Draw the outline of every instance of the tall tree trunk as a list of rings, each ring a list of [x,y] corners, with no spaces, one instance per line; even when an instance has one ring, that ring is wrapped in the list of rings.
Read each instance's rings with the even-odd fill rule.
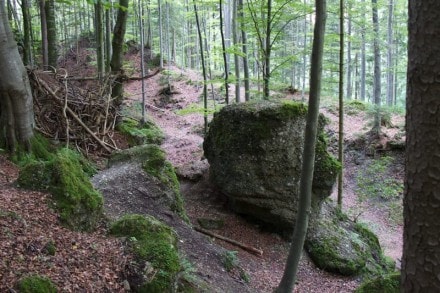
[[[440,222],[438,218],[440,203],[439,186],[440,155],[440,120],[437,111],[440,107],[440,85],[438,78],[440,71],[440,60],[434,56],[440,56],[440,19],[439,15],[440,7],[440,1],[434,0],[427,1],[409,0],[409,11],[408,78],[406,116],[406,161],[404,207],[404,225],[401,291],[406,293],[431,292],[440,292]]]
[[[338,175],[338,186],[337,203],[339,208],[342,208],[343,184],[343,138],[344,116],[344,59],[344,46],[345,48],[344,39],[344,21],[345,17],[344,6],[344,0],[339,0],[339,7],[340,11],[339,20],[340,39],[339,48],[339,124],[338,147],[338,159],[342,167]]]
[[[24,46],[24,64],[27,65],[33,65],[32,42],[31,33],[32,35],[32,25],[31,21],[30,8],[31,4],[29,0],[22,0],[21,7],[22,7],[23,21]]]
[[[15,152],[17,146],[21,146],[30,151],[30,140],[33,135],[33,110],[32,95],[27,73],[25,69],[18,51],[18,48],[10,27],[5,9],[5,0],[0,0],[0,142],[5,148],[11,152]]]
[[[374,37],[373,43],[374,55],[374,76],[373,93],[375,108],[375,112],[373,126],[373,131],[377,136],[380,132],[381,120],[381,75],[381,69],[380,65],[381,61],[379,39],[379,28],[378,13],[377,0],[372,0],[372,14]]]
[[[107,8],[105,11],[105,72],[108,73],[110,72],[110,61],[112,53],[111,36],[111,21],[110,14],[111,8]]]
[[[94,3],[95,9],[95,28],[96,50],[96,58],[98,70],[98,74],[99,78],[103,77],[104,75],[104,68],[105,70],[104,63],[104,32],[102,12],[102,4],[101,0],[97,0],[95,4]]]
[[[226,104],[229,104],[229,83],[228,79],[229,77],[229,67],[227,55],[226,50],[225,39],[223,29],[223,12],[222,14],[223,9],[222,0],[219,0],[220,24],[221,41],[222,45],[222,51],[224,66],[224,74],[225,100]]]
[[[243,62],[244,83],[245,89],[245,101],[249,101],[250,99],[250,91],[249,72],[248,60],[247,45],[247,35],[244,27],[244,23],[243,16],[244,18],[243,7],[243,0],[238,0],[238,16],[240,20],[240,27],[242,39]]]
[[[238,42],[239,44],[238,37],[238,24],[237,26],[238,20],[238,4],[238,0],[233,0],[233,6],[232,33],[234,47],[234,51],[236,51],[238,51]],[[235,52],[234,54],[234,58],[235,80],[235,99],[236,103],[240,103],[240,68],[239,55]]]
[[[98,77],[101,78],[104,76],[105,69],[104,54],[104,34],[103,21],[103,17],[102,13],[103,9],[101,0],[96,0],[98,1],[94,4],[95,14],[95,31],[96,47],[97,61],[97,65]]]
[[[321,87],[324,40],[326,17],[326,0],[315,0],[316,14],[311,63],[311,69],[310,92],[306,123],[303,156],[300,186],[299,188],[300,194],[297,217],[291,245],[283,276],[279,285],[275,292],[279,293],[289,293],[293,291],[299,262],[301,257],[308,226],[311,201],[311,193],[313,177],[315,156],[315,148],[317,132],[319,108]]]
[[[387,40],[387,96],[386,98],[388,106],[392,106],[394,101],[394,86],[393,58],[392,53],[393,55],[393,46],[394,48],[393,39],[393,22],[394,4],[394,0],[389,0],[388,9],[388,17]]]
[[[352,23],[350,14],[351,12],[351,6],[349,3],[348,10],[348,15],[347,40],[347,65],[346,67],[347,73],[346,98],[350,100],[351,98],[352,100],[352,68],[351,43]]]
[[[194,11],[195,13],[196,23],[199,41],[200,53],[204,84],[203,85],[204,110],[204,131],[205,135],[206,135],[208,127],[207,102],[207,77],[204,58],[204,53],[202,35],[200,25],[196,3],[196,0],[193,0]]]
[[[46,0],[45,8],[47,28],[47,33],[48,55],[48,65],[56,69],[57,65],[58,54],[57,43],[56,19],[55,14],[55,0]]]
[[[305,90],[306,80],[307,72],[306,74],[307,62],[307,16],[304,16],[303,36],[303,56],[302,76],[302,81],[301,94],[301,98],[304,103],[305,100]],[[306,4],[306,0],[304,0],[304,4]]]
[[[41,31],[42,47],[43,67],[47,67],[49,65],[48,48],[47,26],[46,15],[46,11],[45,7],[46,5],[46,1],[44,0],[39,0],[40,16],[41,27]]]
[[[159,42],[160,66],[161,70],[164,66],[163,55],[163,32],[162,17],[161,0],[158,0],[158,13],[159,31]]]
[[[365,21],[365,16],[363,16],[364,20],[362,23],[361,32],[361,65],[360,72],[361,70],[360,77],[360,100],[365,102],[366,98],[366,41],[365,36],[366,32]],[[366,0],[362,0],[362,4],[364,4]]]
[[[117,17],[116,22],[114,29],[112,44],[113,52],[110,64],[112,73],[117,77],[113,85],[112,90],[112,96],[115,100],[115,105],[118,109],[122,103],[123,99],[123,74],[122,70],[123,58],[123,51],[124,39],[126,28],[127,17],[129,0],[119,0],[119,5]],[[127,9],[122,9],[121,7],[125,7]]]
[[[271,41],[272,19],[272,0],[268,0],[267,7],[266,24],[265,47],[264,52],[265,52],[263,79],[264,83],[263,90],[263,98],[265,99],[269,99],[270,93],[270,79],[271,71],[270,67],[271,53]]]

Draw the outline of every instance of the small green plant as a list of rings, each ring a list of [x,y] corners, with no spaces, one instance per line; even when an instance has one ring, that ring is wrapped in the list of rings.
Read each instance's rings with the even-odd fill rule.
[[[361,202],[368,198],[380,198],[385,200],[389,200],[397,198],[403,193],[403,183],[389,176],[389,168],[394,159],[391,157],[385,156],[371,162],[365,169],[359,171],[357,175],[357,191]]]
[[[234,268],[238,267],[239,261],[239,260],[237,256],[238,251],[226,251],[222,256],[222,262],[227,272],[229,272],[233,270]]]
[[[390,202],[390,204],[388,206],[388,211],[390,222],[396,225],[402,225],[403,223],[403,204],[401,199],[397,199]]]
[[[55,286],[50,279],[37,275],[31,275],[33,276],[28,276],[20,280],[17,285],[19,292],[26,293],[56,293],[57,291],[56,287]]]

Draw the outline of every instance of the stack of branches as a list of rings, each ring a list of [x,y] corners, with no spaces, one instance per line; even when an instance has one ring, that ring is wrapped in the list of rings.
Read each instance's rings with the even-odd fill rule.
[[[111,85],[113,81],[110,77],[101,80],[90,87],[86,88],[81,88],[73,84],[69,79],[67,72],[50,72],[35,70],[29,74],[34,97],[34,107],[36,124],[37,130],[49,138],[58,141],[64,142],[68,145],[73,145],[87,156],[91,153],[96,154],[107,154],[117,147],[113,139],[115,122],[117,117],[117,112],[112,102],[111,95]]]

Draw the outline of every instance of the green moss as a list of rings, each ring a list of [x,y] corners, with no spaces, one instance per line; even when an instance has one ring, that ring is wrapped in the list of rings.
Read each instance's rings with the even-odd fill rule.
[[[400,272],[396,272],[382,276],[380,276],[374,279],[366,281],[367,282],[362,283],[360,287],[356,289],[355,293],[396,293],[400,292]]]
[[[175,199],[172,206],[171,205],[171,210],[177,212],[185,221],[189,221],[184,210],[183,200],[180,194],[180,184],[176,174],[174,168],[170,162],[166,160],[166,155],[164,151],[158,146],[154,145],[148,145],[145,150],[147,155],[145,160],[143,161],[142,166],[145,172],[159,179],[163,184],[175,192]]]
[[[348,115],[355,115],[359,113],[367,110],[367,105],[364,103],[358,100],[350,100],[352,101],[348,101],[344,106],[345,113]]]
[[[174,285],[174,281],[181,268],[177,250],[177,237],[175,233],[171,228],[152,217],[139,215],[126,215],[112,225],[110,229],[110,234],[117,236],[122,236],[129,237],[130,241],[130,246],[139,261],[148,261],[156,271],[152,279],[140,286],[136,292],[169,292]]]
[[[160,128],[155,125],[151,120],[147,120],[144,124],[142,124],[134,119],[130,118],[126,118],[117,126],[117,130],[124,134],[127,138],[130,146],[140,145],[145,144],[161,144],[164,139],[164,135]]]
[[[56,293],[57,291],[56,287],[55,286],[50,279],[41,276],[35,275],[31,276],[29,276],[24,278],[19,281],[17,285],[19,292],[24,293]]]
[[[31,146],[30,152],[20,148],[14,154],[11,159],[12,161],[20,166],[23,166],[33,161],[47,161],[52,160],[57,149],[52,143],[42,135],[37,132],[36,131],[30,142]]]
[[[20,173],[17,183],[23,187],[38,190],[45,190],[50,192],[55,200],[54,205],[60,214],[60,218],[62,223],[75,230],[81,230],[90,231],[95,227],[102,214],[102,208],[103,200],[101,194],[94,189],[87,175],[83,170],[83,166],[79,159],[79,154],[71,150],[65,148],[58,151],[50,161],[33,161],[24,166]]]
[[[337,232],[333,234],[323,237],[318,240],[311,241],[307,241],[306,246],[310,256],[316,265],[320,268],[330,272],[340,273],[340,274],[349,276],[353,275],[357,275],[366,264],[366,258],[362,255],[361,246],[355,244],[347,243],[337,236]],[[348,257],[348,253],[344,255],[344,250],[352,248],[355,253],[354,257],[350,258]],[[344,234],[346,233],[343,229],[336,228],[339,234]]]

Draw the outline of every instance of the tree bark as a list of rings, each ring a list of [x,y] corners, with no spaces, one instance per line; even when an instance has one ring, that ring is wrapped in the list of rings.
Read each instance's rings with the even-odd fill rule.
[[[238,51],[238,24],[237,26],[238,20],[238,10],[238,0],[233,0],[233,10],[232,29],[232,33],[234,49],[234,58],[235,80],[235,99],[236,103],[240,103],[240,67],[239,56],[236,51]]]
[[[393,22],[394,4],[394,0],[389,0],[388,7],[388,17],[387,40],[387,96],[386,98],[388,107],[394,105],[394,86],[393,55],[393,46],[394,48],[393,39]]]
[[[360,100],[365,102],[366,98],[366,87],[365,89],[366,83],[366,44],[365,35],[366,31],[365,25],[365,21],[362,22],[361,33],[361,53],[360,84]],[[362,4],[364,4],[366,0],[362,0]],[[362,17],[365,19],[365,16]]]
[[[272,19],[272,0],[268,0],[267,7],[266,31],[265,42],[265,46],[264,53],[265,51],[264,60],[264,65],[263,80],[264,84],[263,89],[263,98],[265,99],[269,99],[270,93],[270,76],[271,72],[270,68],[271,52],[272,47],[271,46],[271,41]]]
[[[278,293],[289,293],[293,291],[299,262],[301,257],[308,226],[311,201],[311,193],[314,169],[315,149],[318,121],[321,86],[322,74],[322,67],[324,40],[326,17],[326,0],[315,0],[316,12],[316,16],[314,32],[311,65],[310,93],[306,123],[304,146],[300,187],[300,197],[298,205],[298,213],[290,249],[282,279],[276,291]]]
[[[374,73],[373,94],[375,109],[373,127],[372,132],[378,135],[380,131],[381,121],[381,114],[380,110],[381,106],[381,61],[379,39],[379,26],[378,13],[377,0],[372,0],[372,14],[374,37],[373,43],[374,53]]]
[[[48,65],[54,68],[58,67],[57,66],[58,53],[57,44],[56,20],[55,13],[55,0],[46,0],[45,7],[46,20],[47,32],[48,56]]]
[[[22,146],[26,150],[30,150],[30,141],[33,136],[33,110],[32,95],[27,73],[25,69],[18,51],[18,48],[11,30],[5,10],[5,0],[0,0],[0,134],[0,141],[11,153],[15,152],[18,146]]]
[[[31,34],[32,32],[32,27],[30,9],[31,4],[29,0],[22,0],[21,7],[22,7],[23,21],[23,25],[24,47],[24,56],[23,60],[25,65],[33,65],[32,42]]]
[[[415,293],[422,292],[440,292],[440,222],[438,218],[440,203],[439,175],[440,171],[440,119],[437,111],[440,107],[440,84],[438,80],[440,73],[440,60],[436,57],[440,56],[440,19],[439,15],[440,7],[440,1],[434,0],[421,1],[417,0],[409,0],[409,9],[408,78],[406,116],[406,162],[404,208],[404,227],[401,292]]]
[[[97,69],[98,77],[102,78],[103,77],[105,72],[104,51],[105,44],[104,43],[104,38],[103,15],[103,9],[101,0],[97,0],[95,4],[94,3],[95,19],[95,35],[96,43],[97,65]]]
[[[45,0],[40,0],[39,3],[40,13],[41,31],[42,47],[43,67],[47,67],[49,63],[48,58],[48,50],[47,31],[46,11],[45,6],[46,5]]]
[[[244,27],[244,23],[243,16],[244,18],[243,7],[243,0],[238,0],[238,16],[240,20],[240,27],[242,39],[243,62],[243,64],[244,84],[245,90],[245,101],[249,101],[250,99],[250,90],[249,71],[248,59],[247,46],[247,35]]]
[[[118,109],[122,103],[123,99],[123,74],[122,69],[123,57],[123,53],[124,37],[126,29],[127,13],[128,6],[129,0],[120,0],[119,3],[120,7],[125,7],[126,9],[119,8],[118,11],[116,23],[114,29],[114,33],[112,42],[112,46],[113,52],[110,64],[111,70],[114,75],[116,75],[116,79],[113,85],[112,90],[112,96],[115,100],[115,105]]]
[[[219,0],[220,24],[221,41],[222,45],[222,51],[224,66],[224,74],[225,100],[226,104],[229,104],[229,80],[228,82],[229,74],[229,67],[227,55],[226,50],[225,38],[223,30],[223,15],[222,10],[223,12],[223,7],[222,0]]]
[[[341,169],[338,175],[338,186],[337,203],[339,208],[342,208],[343,184],[343,137],[344,115],[344,77],[344,17],[344,0],[339,0],[339,7],[340,11],[339,20],[340,40],[339,47],[339,124],[338,147],[338,159],[341,164]],[[347,52],[350,53],[350,51]],[[348,74],[347,77],[348,80]]]

